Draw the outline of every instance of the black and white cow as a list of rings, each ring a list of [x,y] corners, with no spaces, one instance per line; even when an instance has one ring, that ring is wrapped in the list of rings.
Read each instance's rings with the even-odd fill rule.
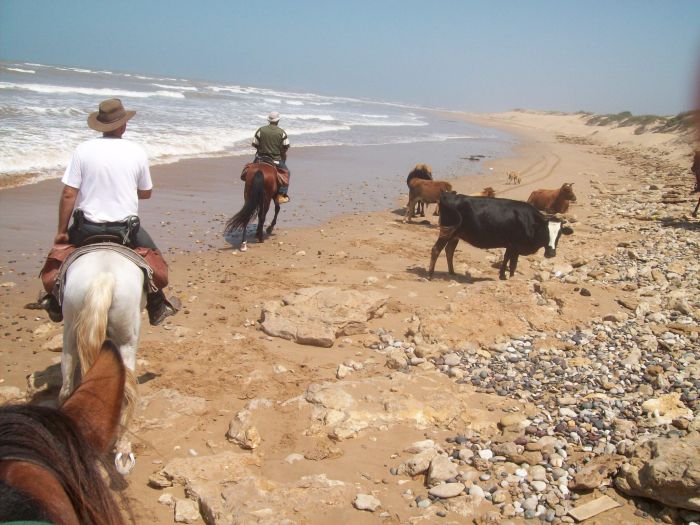
[[[561,220],[546,217],[530,204],[520,201],[499,198],[487,199],[450,193],[443,193],[440,200],[440,235],[432,250],[428,278],[432,278],[436,261],[441,251],[445,247],[449,273],[454,275],[453,258],[455,249],[460,239],[476,247],[484,249],[506,248],[499,274],[500,279],[506,279],[505,270],[508,263],[510,276],[514,276],[519,255],[530,255],[545,247],[545,257],[550,258],[556,256],[556,248],[561,234],[569,235],[573,233],[573,229],[564,225]]]

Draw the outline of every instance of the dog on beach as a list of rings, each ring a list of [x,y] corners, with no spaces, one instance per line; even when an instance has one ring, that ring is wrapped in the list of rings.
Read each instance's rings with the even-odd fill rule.
[[[507,184],[520,184],[521,182],[521,178],[517,171],[509,171],[507,174],[508,180]]]

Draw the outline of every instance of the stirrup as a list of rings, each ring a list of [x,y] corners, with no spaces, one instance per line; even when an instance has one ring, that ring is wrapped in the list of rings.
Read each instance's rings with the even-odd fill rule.
[[[155,305],[147,305],[147,309],[150,323],[153,327],[159,325],[168,317],[176,314],[181,309],[181,303],[179,299],[173,296],[169,299],[166,299],[163,293],[162,300]]]
[[[51,294],[45,294],[37,303],[41,308],[46,310],[51,321],[56,322],[60,322],[63,320],[63,316],[62,309],[55,297]]]
[[[290,200],[289,196],[284,194],[278,194],[277,197],[277,202],[280,204],[288,203]]]

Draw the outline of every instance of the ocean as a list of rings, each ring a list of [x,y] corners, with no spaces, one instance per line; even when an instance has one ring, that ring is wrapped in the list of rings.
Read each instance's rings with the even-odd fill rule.
[[[0,177],[26,176],[26,183],[61,176],[75,146],[96,134],[86,126],[86,117],[104,99],[114,97],[121,98],[126,108],[136,110],[137,114],[129,123],[127,138],[137,141],[145,147],[152,165],[172,163],[184,159],[237,155],[252,156],[254,152],[250,145],[254,131],[265,123],[269,111],[278,111],[283,116],[279,124],[288,132],[292,148],[315,146],[354,146],[471,141],[477,146],[465,149],[465,154],[502,151],[509,140],[506,135],[494,130],[440,117],[428,109],[387,102],[305,93],[294,93],[237,84],[40,64],[0,62]]]

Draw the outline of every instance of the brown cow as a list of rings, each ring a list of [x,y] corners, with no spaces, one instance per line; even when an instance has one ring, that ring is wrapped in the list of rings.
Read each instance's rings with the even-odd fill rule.
[[[409,183],[409,199],[404,222],[409,222],[414,214],[414,207],[419,201],[426,204],[433,203],[438,203],[442,192],[448,191],[452,191],[452,187],[449,182],[443,181],[425,180],[414,178]],[[438,213],[438,208],[436,207],[436,216]]]
[[[480,192],[468,194],[470,195],[468,196],[477,197],[495,198],[496,194],[495,195],[495,190],[491,187],[486,187]]]
[[[558,190],[546,190],[542,189],[533,191],[528,198],[527,202],[539,210],[551,213],[564,213],[568,210],[570,202],[575,202],[577,200],[572,187],[573,183],[564,183]]]

